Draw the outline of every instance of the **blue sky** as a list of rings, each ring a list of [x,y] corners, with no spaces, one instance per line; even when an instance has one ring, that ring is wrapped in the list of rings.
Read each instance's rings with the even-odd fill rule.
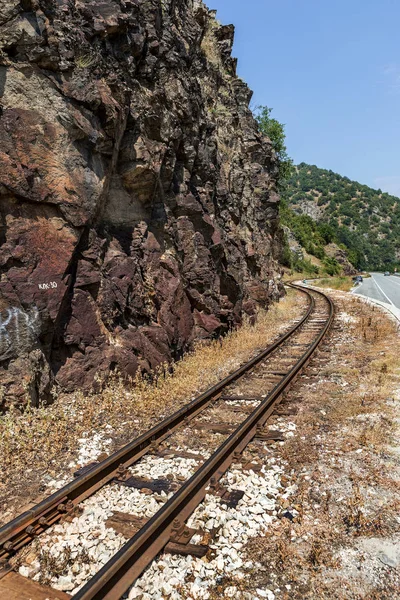
[[[238,73],[254,91],[252,105],[267,105],[274,109],[273,115],[286,125],[288,151],[296,162],[306,162],[327,168],[371,186],[400,196],[400,0],[234,0],[207,0],[208,7],[218,10],[217,18],[224,24],[233,23],[236,27],[236,38],[233,55],[239,58]]]

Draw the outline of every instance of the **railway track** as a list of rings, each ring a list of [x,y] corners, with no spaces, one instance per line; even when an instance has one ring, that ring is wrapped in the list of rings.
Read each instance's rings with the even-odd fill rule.
[[[100,463],[90,465],[80,470],[76,479],[0,529],[0,600],[25,600],[65,599],[72,596],[49,588],[20,575],[13,569],[14,557],[41,534],[50,535],[54,525],[67,519],[73,519],[82,503],[90,497],[96,499],[96,494],[107,486],[122,486],[126,489],[145,490],[147,494],[159,494],[161,488],[164,492],[162,505],[146,520],[133,515],[119,515],[119,519],[129,524],[128,530],[135,533],[73,596],[77,600],[119,600],[161,550],[185,554],[195,554],[204,550],[190,543],[196,532],[187,527],[186,521],[207,494],[214,494],[228,504],[238,502],[240,495],[226,490],[219,482],[233,462],[239,462],[246,447],[256,439],[273,439],[278,433],[265,428],[267,421],[278,407],[284,393],[307,364],[328,332],[333,321],[334,307],[329,297],[323,293],[290,284],[308,297],[308,309],[294,326],[261,353],[232,374],[145,433]],[[168,479],[155,480],[137,477],[138,466],[145,455],[162,457],[180,457],[192,459],[197,464],[194,473],[184,481],[174,479],[173,475]]]

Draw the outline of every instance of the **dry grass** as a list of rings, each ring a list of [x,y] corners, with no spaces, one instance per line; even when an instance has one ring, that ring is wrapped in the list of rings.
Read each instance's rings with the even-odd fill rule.
[[[221,67],[222,62],[220,49],[218,47],[217,41],[215,36],[214,29],[217,22],[211,21],[209,27],[206,31],[201,44],[201,49],[206,57],[208,61],[217,67]]]
[[[71,471],[66,466],[71,460],[75,460],[81,444],[80,440],[95,431],[114,441],[107,449],[112,450],[133,438],[153,424],[220,380],[267,346],[298,314],[305,302],[302,296],[290,291],[287,297],[278,304],[272,306],[268,312],[260,312],[255,326],[246,323],[238,330],[231,333],[219,341],[200,344],[172,368],[160,367],[151,378],[139,377],[130,385],[115,377],[103,392],[90,395],[85,395],[79,392],[71,395],[60,395],[52,406],[35,409],[28,407],[23,414],[14,409],[0,419],[0,446],[1,464],[0,487],[4,509],[9,508],[11,499],[27,498],[27,489],[31,490],[31,498],[44,490],[49,480]]]
[[[328,277],[321,279],[316,280],[313,284],[319,287],[326,288],[335,289],[333,290],[350,291],[354,287],[354,283],[352,277],[346,276],[339,276],[335,277]]]
[[[397,330],[397,326],[390,320],[379,310],[375,306],[369,307],[361,305],[359,312],[359,319],[364,340],[368,342],[387,342],[389,337],[393,335]],[[385,351],[384,347],[381,351]]]
[[[400,506],[400,501],[396,498],[388,502],[382,507],[371,510],[366,506],[364,495],[360,487],[361,483],[358,477],[353,475],[354,481],[351,495],[347,500],[343,512],[343,522],[345,526],[347,534],[358,536],[381,536],[390,535],[397,531],[397,517]]]
[[[295,280],[300,280],[299,281],[304,279],[309,280],[307,279],[311,279],[316,276],[314,275],[310,275],[310,273],[309,272],[299,271],[285,270],[282,279],[285,282],[287,282]]]
[[[282,448],[282,458],[292,465],[303,466],[314,463],[318,458],[318,449],[315,445],[311,446],[305,445],[303,441],[297,437],[294,437],[287,440]],[[312,434],[311,427],[307,431],[308,435]]]

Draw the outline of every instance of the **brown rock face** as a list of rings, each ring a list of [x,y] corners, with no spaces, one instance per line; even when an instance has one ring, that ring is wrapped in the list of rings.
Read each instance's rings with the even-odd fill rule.
[[[275,191],[276,163],[269,141],[260,137],[248,106],[252,93],[235,74],[236,62],[231,57],[233,26],[221,27],[200,0],[21,0],[0,1],[0,403],[48,400],[54,383],[67,391],[82,387],[87,389],[116,369],[127,375],[156,367],[159,363],[181,355],[196,339],[217,336],[240,322],[244,312],[253,315],[257,302],[265,306],[280,292],[274,280],[278,247],[278,197]]]
[[[350,262],[347,255],[346,251],[341,248],[334,243],[331,243],[325,248],[327,255],[336,259],[341,266],[343,270],[344,275],[354,275],[358,272]]]

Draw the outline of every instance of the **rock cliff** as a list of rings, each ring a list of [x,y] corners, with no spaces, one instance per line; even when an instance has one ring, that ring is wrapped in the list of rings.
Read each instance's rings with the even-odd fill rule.
[[[248,106],[252,92],[236,75],[236,61],[231,56],[234,27],[221,25],[200,0],[0,0],[0,379],[2,403],[47,400],[55,383],[66,391],[99,385],[113,369],[131,376],[180,355],[197,339],[220,335],[240,322],[244,313],[253,314],[257,303],[265,306],[281,292],[274,279],[279,248],[278,196],[275,190],[276,161],[268,140],[260,136]]]

